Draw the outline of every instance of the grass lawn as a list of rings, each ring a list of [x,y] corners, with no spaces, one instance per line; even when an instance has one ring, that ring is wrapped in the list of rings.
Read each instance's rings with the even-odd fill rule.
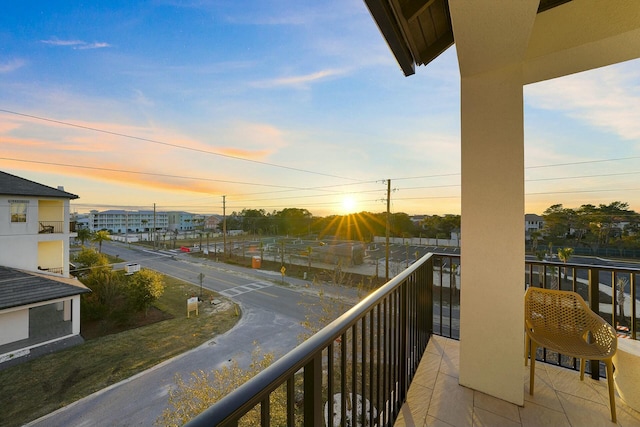
[[[186,317],[186,298],[199,293],[199,287],[165,276],[165,294],[153,305],[162,312],[165,320],[140,327],[87,340],[84,344],[66,350],[40,357],[31,361],[0,371],[0,426],[18,426],[47,414],[61,407],[151,367],[165,360],[189,350],[230,329],[239,320],[237,306],[222,298],[224,302],[215,306],[206,302],[201,303],[199,317],[192,312],[190,318]],[[204,289],[203,300],[208,301],[216,294]]]

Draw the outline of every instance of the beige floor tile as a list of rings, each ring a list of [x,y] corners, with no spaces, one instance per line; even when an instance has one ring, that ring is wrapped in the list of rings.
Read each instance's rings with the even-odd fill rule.
[[[432,335],[427,345],[426,352],[442,355],[443,352],[448,340],[444,338],[437,335]]]
[[[555,411],[531,402],[525,402],[525,406],[519,409],[521,419],[522,423],[522,427],[571,427],[571,425],[565,414],[562,412]]]
[[[513,404],[478,391],[474,391],[474,414],[477,409],[481,409],[503,417],[509,420],[520,424],[520,417],[517,405]]]
[[[537,365],[543,365],[536,363],[536,377],[534,385],[534,393],[532,396],[529,392],[529,368],[525,367],[524,382],[524,391],[525,407],[528,401],[556,411],[563,411],[563,408],[560,402],[547,372],[544,368]]]
[[[629,407],[623,402],[618,398],[616,398],[616,404],[617,418],[618,424],[622,427],[636,427],[640,426],[640,412],[637,411]]]
[[[572,426],[607,427],[614,425],[611,420],[611,416],[609,407],[589,400],[582,399],[578,397],[568,394],[562,392],[558,392],[559,398],[563,406],[565,413]]]
[[[427,415],[425,422],[425,427],[454,427],[452,425],[434,417],[429,415]]]
[[[546,368],[553,386],[555,390],[585,399],[587,399],[597,403],[605,403],[602,397],[594,388],[590,383],[593,379],[587,378],[587,374],[585,374],[585,379],[580,382],[580,372],[558,367],[548,366]]]
[[[440,364],[440,373],[459,379],[459,358],[449,358],[443,355],[442,360]]]
[[[455,426],[464,427],[472,426],[473,391],[458,384],[458,379],[448,375],[438,375],[427,414],[432,416]]]
[[[433,353],[425,353],[415,374],[412,384],[416,384],[434,389],[435,383],[440,367],[441,359],[442,359],[441,355]]]
[[[473,427],[521,427],[522,425],[519,421],[517,422],[507,418],[501,416],[489,411],[476,407],[473,413]]]
[[[402,406],[399,416],[394,425],[394,427],[401,427],[422,426],[425,424],[425,420],[429,406],[433,390],[429,388],[412,384],[408,393],[406,402]]]

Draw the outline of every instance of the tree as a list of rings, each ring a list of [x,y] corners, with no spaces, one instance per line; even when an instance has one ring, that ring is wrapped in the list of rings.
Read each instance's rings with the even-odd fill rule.
[[[102,243],[104,241],[110,241],[111,239],[109,232],[105,230],[102,230],[95,232],[91,240],[99,244],[99,253],[101,253]]]
[[[80,241],[82,246],[84,246],[86,241],[90,239],[91,237],[91,233],[89,229],[84,227],[77,230],[77,237]]]
[[[75,272],[77,276],[84,276],[90,273],[91,270],[97,268],[109,268],[109,261],[106,256],[102,255],[92,248],[83,248],[81,251],[74,255],[72,259],[76,266]]]
[[[569,247],[566,247],[558,249],[558,257],[562,262],[566,264],[572,255],[573,255],[574,249]],[[567,272],[567,268],[565,265],[564,270],[564,278],[566,279],[568,276]]]
[[[544,233],[552,243],[563,244],[569,235],[572,227],[572,223],[575,217],[575,212],[571,209],[565,209],[562,204],[551,205],[543,214],[544,222]]]
[[[143,310],[147,311],[151,304],[159,298],[164,292],[164,284],[161,275],[153,270],[143,269],[129,277],[127,285],[127,293],[128,301],[132,309],[139,311]]]
[[[169,390],[168,406],[156,423],[167,426],[181,426],[230,393],[273,363],[275,357],[273,353],[262,353],[257,344],[252,353],[252,360],[248,368],[241,368],[236,360],[216,371],[208,372],[201,371],[192,373],[190,382],[177,375],[175,379],[175,387]],[[286,401],[286,387],[280,387],[272,393],[270,405],[271,425],[279,426],[287,424]],[[260,405],[248,412],[242,419],[240,425],[247,426],[260,426]]]

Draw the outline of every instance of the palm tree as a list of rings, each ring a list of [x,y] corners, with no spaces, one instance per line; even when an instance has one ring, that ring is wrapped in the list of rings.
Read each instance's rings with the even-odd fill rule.
[[[101,230],[96,232],[95,232],[92,238],[90,239],[94,242],[97,242],[99,245],[99,253],[101,253],[102,243],[104,241],[110,241],[111,239],[109,232],[105,230]]]
[[[572,248],[566,247],[558,250],[558,257],[562,262],[566,264],[572,255],[574,251],[574,249]],[[567,268],[565,265],[564,270],[564,274],[566,280],[567,277]]]
[[[81,245],[84,246],[85,242],[91,238],[91,233],[89,229],[87,228],[80,228],[77,232],[77,239],[81,240]]]

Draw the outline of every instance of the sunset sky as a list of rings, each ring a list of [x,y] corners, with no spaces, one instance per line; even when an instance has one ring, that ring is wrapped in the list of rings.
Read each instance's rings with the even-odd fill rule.
[[[222,213],[222,195],[226,195],[227,212],[262,208],[269,212],[289,207],[305,208],[317,216],[345,212],[345,200],[351,200],[347,210],[384,212],[387,179],[392,179],[391,211],[412,214],[460,214],[460,85],[455,46],[411,77],[404,77],[362,0],[158,1],[145,2],[117,1],[101,2],[34,1],[6,2],[0,15],[0,170],[79,195],[71,210],[142,209],[185,210],[197,213]],[[640,212],[640,61],[634,61],[525,87],[526,213],[541,213],[552,204],[560,203],[567,207],[623,201]]]

